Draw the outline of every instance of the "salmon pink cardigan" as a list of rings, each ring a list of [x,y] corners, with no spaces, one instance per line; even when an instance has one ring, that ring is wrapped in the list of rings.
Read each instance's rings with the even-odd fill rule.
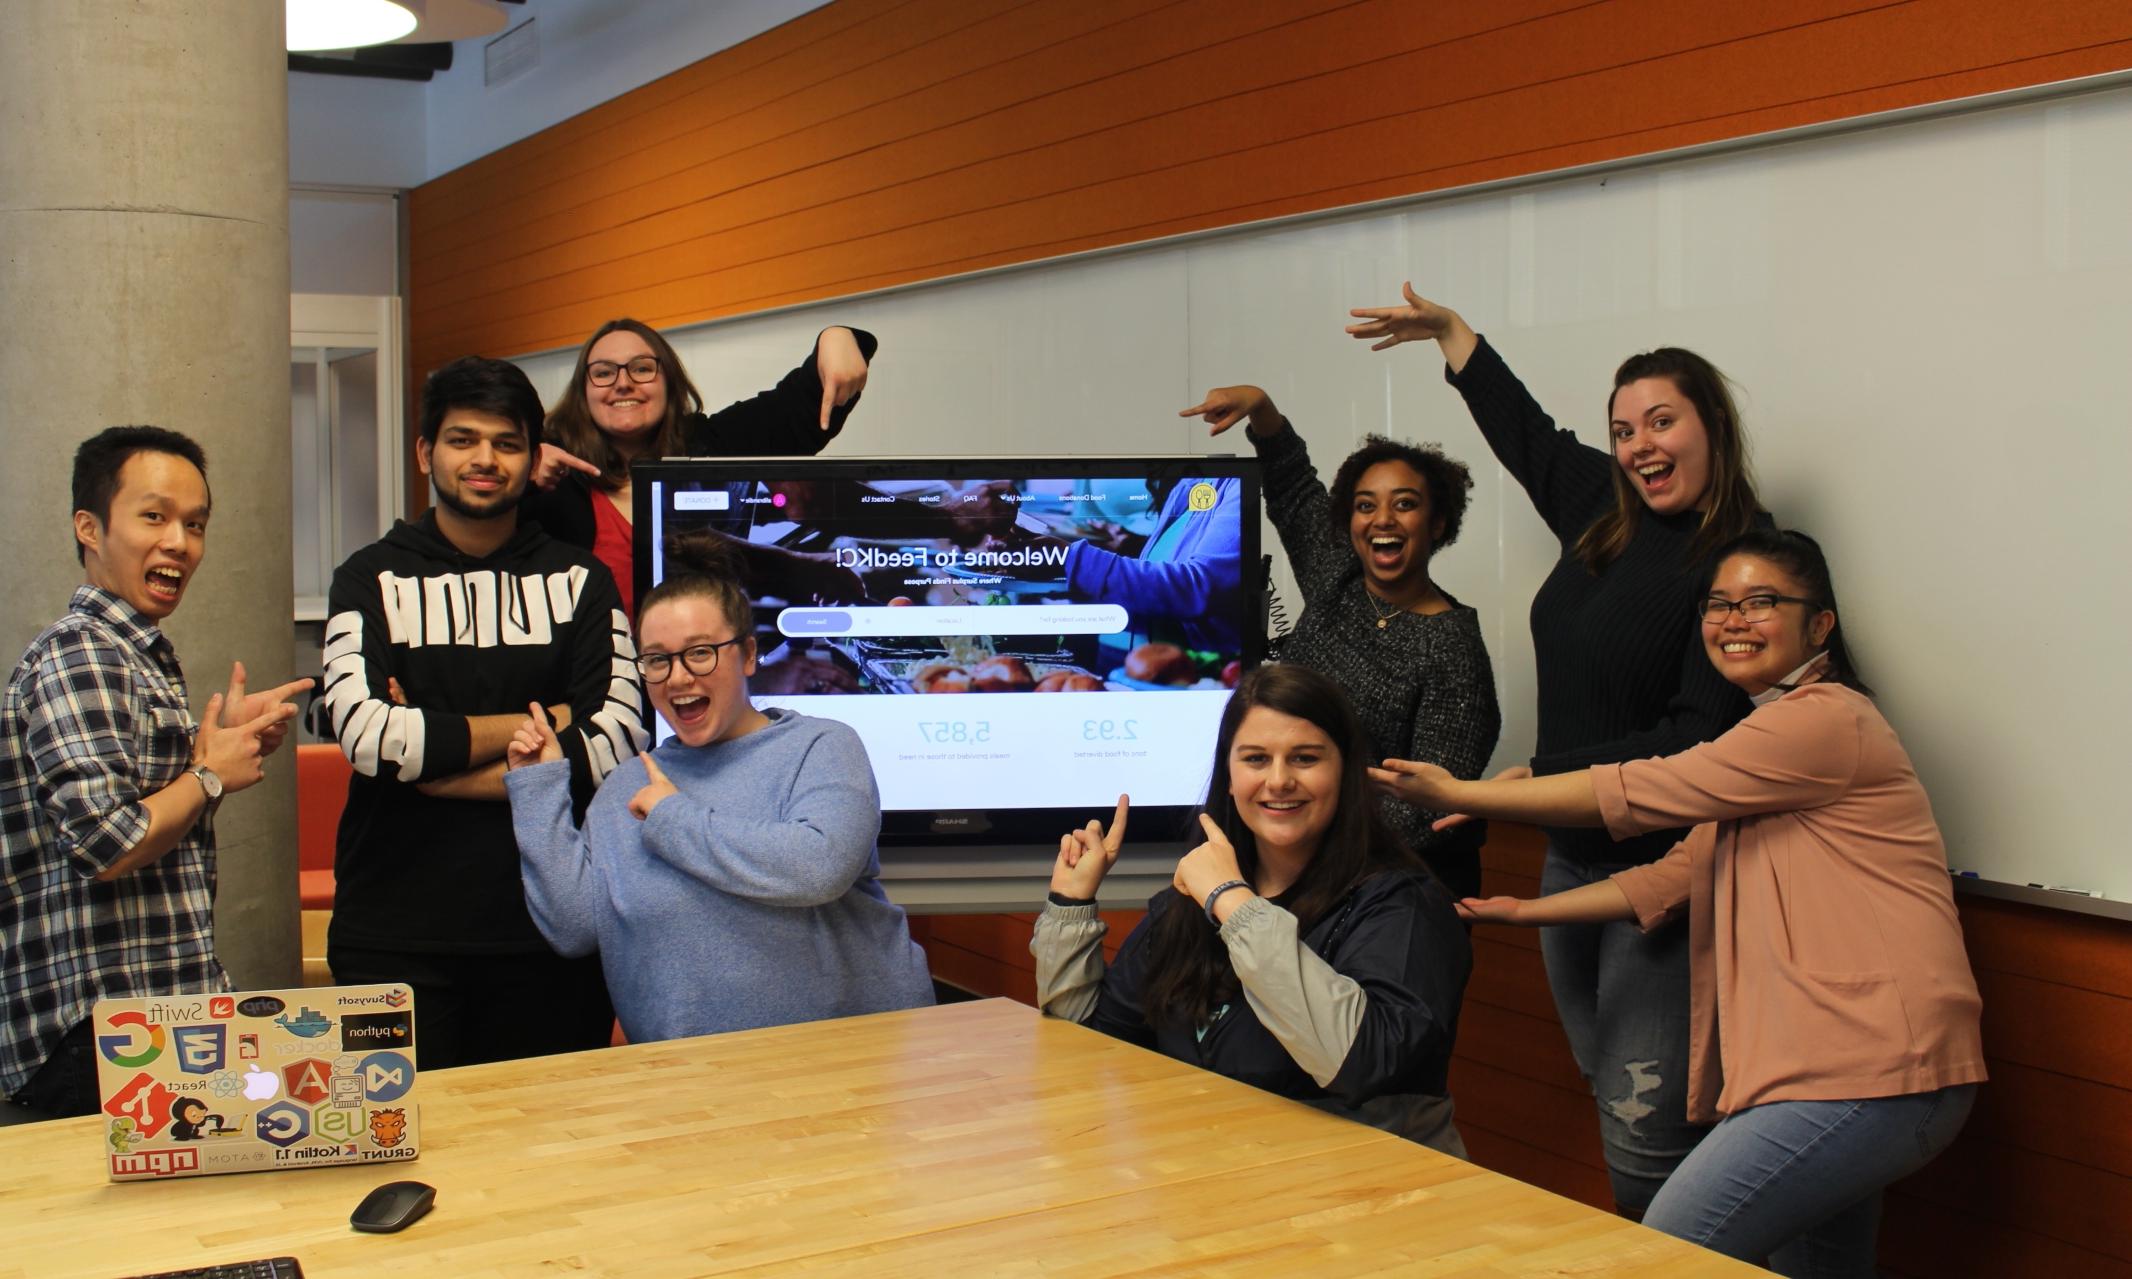
[[[1979,998],[1954,905],[1942,838],[1912,764],[1893,730],[1869,697],[1837,684],[1816,681],[1761,706],[1724,735],[1671,757],[1595,766],[1590,771],[1607,829],[1617,838],[1694,823],[1694,830],[1664,858],[1614,875],[1646,932],[1688,912],[1691,950],[1691,1025],[1687,1116],[1697,1123],[1772,1101],[1857,1099],[1917,1093],[1984,1080]]]

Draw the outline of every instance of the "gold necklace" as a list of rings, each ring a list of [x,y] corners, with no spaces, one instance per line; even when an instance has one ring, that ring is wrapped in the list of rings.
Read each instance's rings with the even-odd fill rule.
[[[1394,605],[1388,612],[1380,608],[1378,597],[1372,592],[1365,588],[1365,597],[1370,602],[1373,612],[1377,614],[1376,627],[1381,630],[1388,629],[1389,620],[1403,610]]]

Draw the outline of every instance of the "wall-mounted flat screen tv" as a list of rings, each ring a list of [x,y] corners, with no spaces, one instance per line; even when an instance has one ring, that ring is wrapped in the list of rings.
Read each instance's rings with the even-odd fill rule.
[[[883,807],[886,844],[1053,844],[1062,831],[1132,795],[1135,838],[1174,839],[1205,792],[1219,717],[1237,678],[1260,659],[1264,639],[1259,476],[1256,460],[1191,456],[1069,459],[668,459],[632,469],[637,599],[665,577],[707,564],[739,567],[754,602],[760,667],[749,684],[755,704],[841,720],[858,731],[871,757]]]

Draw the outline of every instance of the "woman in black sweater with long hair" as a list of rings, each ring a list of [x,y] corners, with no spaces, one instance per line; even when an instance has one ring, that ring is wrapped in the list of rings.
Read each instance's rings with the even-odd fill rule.
[[[1611,453],[1587,445],[1554,424],[1498,354],[1457,313],[1418,296],[1408,285],[1403,306],[1359,309],[1347,331],[1382,350],[1406,341],[1435,340],[1446,358],[1446,372],[1499,461],[1522,485],[1561,546],[1560,558],[1535,595],[1531,611],[1537,683],[1537,742],[1529,773],[1545,775],[1678,752],[1723,733],[1750,709],[1746,697],[1718,676],[1704,655],[1693,611],[1718,547],[1766,520],[1754,490],[1738,414],[1722,373],[1694,352],[1666,347],[1631,357],[1618,368],[1606,406]],[[1613,1193],[1622,1212],[1639,1217],[1673,1168],[1692,1150],[1704,1131],[1686,1121],[1688,940],[1683,927],[1641,936],[1631,924],[1549,927],[1540,937],[1550,986],[1579,1068],[1594,1090]],[[1542,893],[1565,891],[1663,856],[1686,832],[1660,831],[1616,843],[1599,830],[1550,830]]]

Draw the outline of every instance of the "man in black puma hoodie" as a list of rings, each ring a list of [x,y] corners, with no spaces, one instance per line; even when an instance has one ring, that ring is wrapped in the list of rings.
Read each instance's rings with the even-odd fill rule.
[[[320,713],[354,769],[337,841],[335,902],[327,958],[340,983],[403,982],[415,991],[417,1061],[431,1068],[597,1047],[608,1043],[613,1019],[597,957],[565,960],[551,952],[528,915],[502,776],[506,743],[536,701],[555,717],[580,807],[607,772],[647,744],[629,626],[611,575],[590,553],[552,539],[516,515],[540,441],[543,406],[525,374],[507,362],[467,357],[436,370],[424,385],[416,460],[434,488],[433,508],[343,562],[331,582]]]

